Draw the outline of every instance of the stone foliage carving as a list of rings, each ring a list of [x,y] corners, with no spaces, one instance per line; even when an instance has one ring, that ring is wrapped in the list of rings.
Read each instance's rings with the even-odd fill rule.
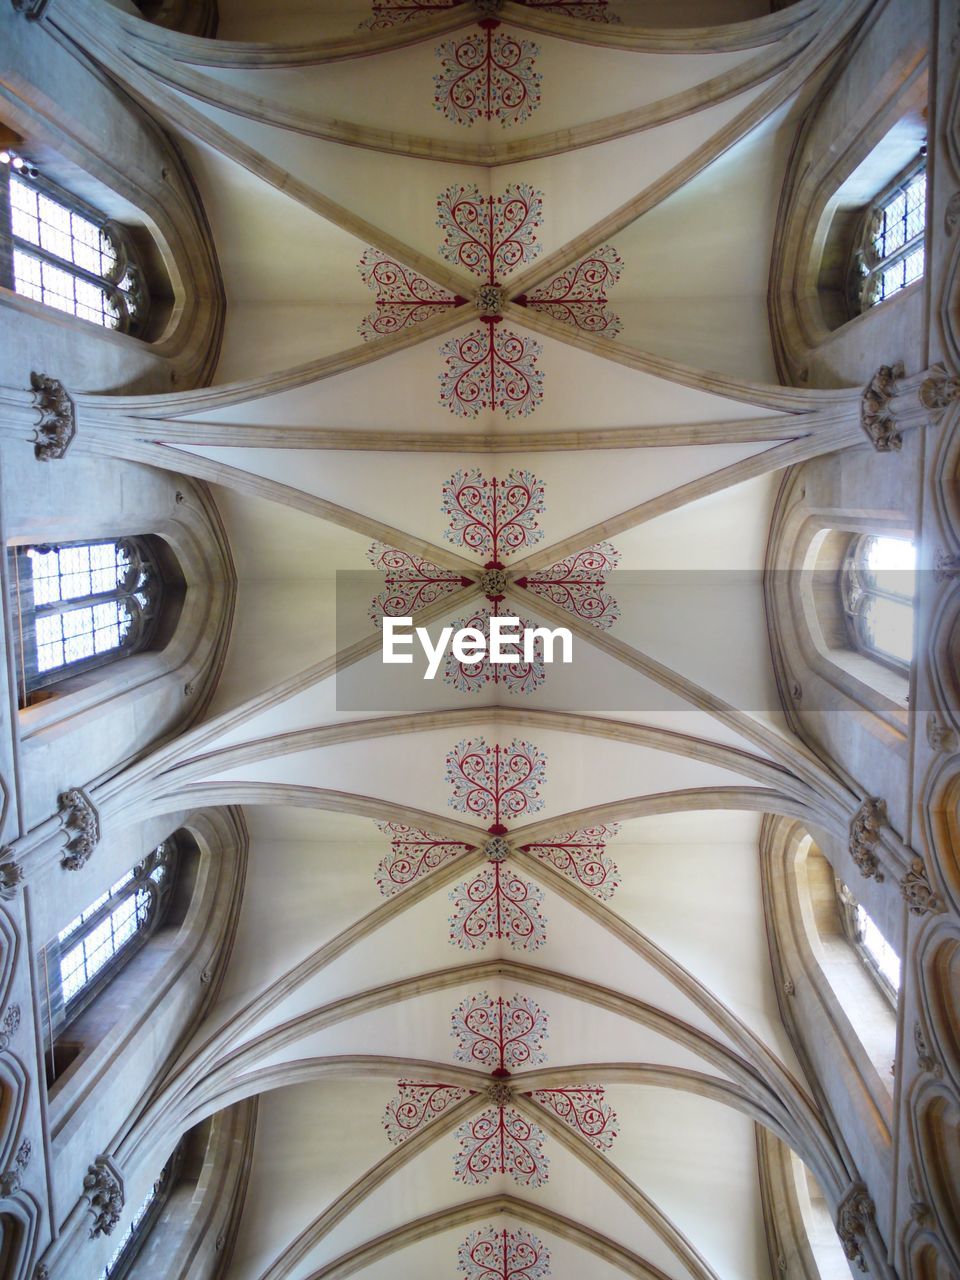
[[[31,376],[31,385],[35,406],[40,416],[36,429],[35,455],[38,460],[45,461],[62,458],[76,434],[76,415],[74,403],[61,382],[44,374],[33,372]]]
[[[939,913],[945,909],[940,897],[934,891],[929,881],[924,863],[920,858],[913,858],[909,871],[900,883],[901,893],[912,914],[920,916],[930,913]]]
[[[481,590],[488,599],[495,602],[503,599],[508,585],[507,573],[501,569],[486,569],[479,578],[479,585]]]
[[[942,1067],[933,1056],[930,1050],[922,1024],[917,1020],[914,1026],[914,1042],[917,1055],[917,1062],[921,1071],[932,1073],[938,1077],[942,1076]]]
[[[7,846],[0,850],[0,899],[8,901],[14,898],[24,879],[23,867],[9,856],[11,852],[10,847]]]
[[[874,1219],[875,1206],[863,1182],[857,1182],[851,1186],[839,1204],[837,1214],[837,1232],[846,1257],[862,1271],[868,1271],[863,1251],[869,1223]]]
[[[17,1151],[14,1164],[10,1168],[0,1175],[0,1197],[9,1197],[16,1194],[20,1189],[23,1177],[30,1160],[32,1149],[31,1144],[28,1140],[24,1140]]]
[[[936,554],[933,575],[935,582],[944,583],[960,576],[960,554],[949,554],[942,549],[938,549]]]
[[[511,1104],[514,1096],[514,1091],[511,1085],[503,1080],[494,1080],[487,1088],[486,1095],[492,1105],[499,1107]]]
[[[944,725],[935,712],[930,712],[927,717],[926,724],[926,739],[931,749],[935,751],[952,751],[956,745],[956,735],[951,729]]]
[[[481,286],[477,293],[475,300],[475,305],[482,316],[496,317],[502,315],[503,305],[503,290],[499,285],[487,283]]]
[[[109,1157],[100,1155],[89,1167],[83,1183],[83,1192],[94,1215],[94,1220],[90,1230],[90,1237],[95,1238],[104,1235],[110,1235],[119,1221],[124,1205],[124,1192],[122,1179]]]
[[[925,408],[935,411],[944,410],[960,398],[960,378],[948,375],[945,369],[936,366],[920,386],[919,397]]]
[[[502,862],[506,860],[511,851],[509,842],[503,836],[495,836],[488,840],[484,846],[484,852],[488,860],[494,862]]]
[[[0,1051],[6,1051],[9,1047],[21,1024],[21,1006],[17,1003],[12,1003],[7,1009],[0,1026]]]
[[[77,871],[85,865],[100,840],[100,824],[98,812],[86,793],[81,788],[72,788],[58,795],[58,814],[68,837],[61,863],[64,868]]]
[[[880,367],[864,391],[861,402],[861,425],[877,451],[887,452],[900,450],[902,444],[902,435],[897,429],[893,418],[889,411],[889,404],[897,393],[896,379],[904,376],[904,367],[900,362],[892,366],[886,364]]]
[[[849,849],[851,857],[865,878],[874,878],[879,882],[884,879],[875,850],[880,838],[880,831],[886,819],[886,804],[882,799],[875,797],[868,797],[861,805],[851,821],[850,830]]]

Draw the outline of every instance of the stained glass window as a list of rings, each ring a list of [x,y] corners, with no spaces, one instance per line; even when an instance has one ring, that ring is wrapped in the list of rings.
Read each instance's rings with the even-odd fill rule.
[[[916,588],[916,548],[912,540],[886,535],[870,535],[854,540],[841,572],[841,588],[844,607],[856,647],[900,670],[908,670],[913,655],[914,599]]]
[[[150,640],[162,598],[162,580],[146,540],[134,538],[79,544],[12,547],[15,610],[20,657],[21,702],[25,705],[31,692],[75,671],[142,649]]]
[[[160,844],[146,859],[124,875],[72,920],[42,951],[44,980],[50,994],[49,1025],[60,1031],[101,988],[109,973],[125,962],[159,922],[171,891],[177,863],[177,841],[169,840]]]
[[[854,277],[859,306],[861,310],[885,300],[923,276],[925,267],[926,173],[922,162],[878,200],[868,213],[863,236],[854,254]]]
[[[128,236],[106,217],[40,175],[37,170],[10,152],[2,152],[8,192],[6,207],[10,223],[6,229],[12,245],[12,288],[19,294],[110,329],[133,333],[142,328],[147,306],[143,276]]]

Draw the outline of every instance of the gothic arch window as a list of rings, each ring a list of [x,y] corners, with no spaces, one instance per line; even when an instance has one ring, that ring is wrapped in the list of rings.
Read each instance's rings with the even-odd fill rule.
[[[869,534],[852,539],[840,572],[840,587],[843,607],[852,646],[869,657],[903,673],[908,673],[913,654],[914,600],[916,585],[916,546],[910,539],[886,535]]]
[[[0,151],[0,240],[5,251],[0,254],[0,283],[19,294],[107,329],[138,335],[145,331],[150,302],[141,263],[129,232],[103,213],[42,175],[38,169],[17,153],[7,150]]]
[[[148,648],[154,639],[164,597],[164,583],[154,542],[147,538],[124,538],[99,542],[18,546],[11,548],[14,629],[20,706],[41,700],[46,689],[75,674]]]
[[[175,837],[164,841],[72,920],[43,948],[40,958],[40,975],[46,995],[44,1021],[47,1038],[51,1044],[109,983],[162,922],[174,892],[179,857]],[[53,1076],[60,1068],[55,1049],[51,1048]]]
[[[925,264],[926,178],[925,147],[918,159],[875,199],[864,213],[852,255],[849,276],[852,308],[855,314],[886,300],[923,276]]]
[[[856,899],[847,885],[837,880],[837,894],[844,931],[848,940],[860,958],[879,989],[892,1005],[896,1006],[899,996],[901,969],[900,959],[868,912]]]

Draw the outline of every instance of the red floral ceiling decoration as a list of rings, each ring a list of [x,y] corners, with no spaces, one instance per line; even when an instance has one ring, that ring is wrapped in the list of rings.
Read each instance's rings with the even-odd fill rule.
[[[375,30],[391,28],[419,18],[468,4],[471,0],[373,0],[372,15],[361,23],[361,28]],[[608,0],[514,0],[519,4],[529,8],[564,16],[608,23],[615,23],[621,20],[612,10]],[[495,3],[488,3],[482,8],[496,10],[499,6]]]
[[[422,876],[449,860],[477,846],[451,840],[401,823],[389,822],[377,822],[379,829],[390,838],[390,853],[379,863],[375,877],[378,888],[385,897],[393,896]]]
[[[609,542],[603,542],[568,557],[548,567],[518,578],[517,585],[543,597],[602,630],[606,630],[613,626],[620,616],[619,604],[606,587],[607,578],[620,562],[620,553]]]
[[[406,267],[374,248],[367,248],[357,266],[362,278],[376,296],[375,309],[364,318],[359,328],[360,335],[367,341],[393,334],[434,316],[451,307],[462,305],[467,300],[434,284],[422,275]]]
[[[497,743],[489,746],[483,738],[460,741],[447,755],[445,777],[454,792],[448,802],[454,809],[488,824],[488,832],[494,836],[507,834],[505,822],[539,811],[544,806],[539,787],[545,782],[547,756],[531,743],[515,739],[507,747]]]
[[[440,247],[441,256],[452,265],[469,270],[485,284],[495,285],[518,267],[532,262],[543,250],[536,240],[536,232],[543,221],[543,193],[524,183],[507,185],[502,195],[484,197],[476,185],[453,185],[439,195],[437,225],[444,237]]]
[[[490,1228],[472,1231],[459,1247],[457,1268],[466,1280],[546,1280],[551,1275],[549,1250],[538,1237],[520,1227],[513,1230]]]
[[[608,244],[602,246],[529,294],[520,294],[513,299],[518,305],[525,306],[588,333],[612,338],[618,335],[622,326],[620,318],[608,308],[607,291],[619,281],[623,268],[622,260],[614,247]]]
[[[602,900],[610,900],[622,880],[617,864],[605,854],[606,842],[619,833],[619,825],[612,823],[565,833],[533,843],[520,845],[522,850],[533,854]]]
[[[442,568],[418,556],[374,542],[367,552],[371,565],[385,574],[386,590],[378,594],[371,603],[370,617],[376,627],[381,627],[383,617],[406,617],[446,596],[472,584],[471,579]]]
[[[456,1129],[454,1136],[460,1148],[454,1158],[454,1178],[465,1185],[480,1185],[496,1174],[508,1174],[523,1186],[540,1187],[548,1180],[549,1159],[543,1152],[544,1132],[520,1107],[521,1100],[538,1105],[571,1128],[597,1151],[609,1150],[618,1132],[616,1114],[605,1100],[604,1087],[592,1084],[521,1092],[510,1082],[513,1071],[541,1065],[547,1060],[543,1045],[548,1036],[548,1016],[533,1000],[518,993],[509,998],[493,997],[483,991],[462,1001],[452,1013],[452,1034],[457,1043],[453,1056],[464,1065],[491,1073],[491,1084],[482,1091],[442,1082],[400,1080],[382,1120],[390,1141],[397,1146],[466,1098],[475,1098],[480,1110]]]
[[[544,896],[542,890],[509,870],[502,860],[495,860],[478,872],[472,880],[458,885],[449,895],[455,909],[450,919],[450,941],[464,950],[479,950],[491,941],[507,941],[516,949],[530,951],[539,949],[546,941],[546,921],[540,910]]]
[[[459,661],[451,648],[445,659],[442,674],[443,681],[460,692],[471,693],[478,692],[492,684],[502,688],[509,694],[528,694],[536,691],[546,680],[546,665],[542,658],[543,642],[538,640],[533,651],[533,656],[529,662],[520,653],[512,661],[504,663],[491,663],[486,655],[471,661]],[[483,636],[489,651],[490,617],[502,611],[482,608],[470,617],[461,617],[453,622],[454,632],[467,628],[474,629]],[[520,632],[533,628],[533,624],[528,618],[519,617]],[[512,627],[509,634],[516,634],[516,628]]]
[[[512,469],[504,479],[484,477],[478,467],[466,472],[459,470],[443,485],[441,510],[451,521],[443,536],[450,543],[474,552],[486,562],[487,567],[500,567],[508,556],[538,543],[544,537],[537,518],[545,509],[545,489],[543,483],[529,470]]]
[[[497,19],[487,19],[480,23],[481,29],[460,40],[449,40],[436,48],[442,70],[434,78],[436,107],[449,121],[469,127],[480,121],[497,121],[504,127],[524,123],[539,106],[542,76],[534,67],[541,50],[533,41],[513,36],[501,30]]]
[[[532,337],[523,336],[499,324],[499,317],[486,317],[484,327],[448,339],[439,349],[447,367],[440,375],[440,402],[458,417],[476,419],[482,410],[501,411],[507,419],[530,416],[543,401],[544,375],[537,362],[542,353],[542,344]]]

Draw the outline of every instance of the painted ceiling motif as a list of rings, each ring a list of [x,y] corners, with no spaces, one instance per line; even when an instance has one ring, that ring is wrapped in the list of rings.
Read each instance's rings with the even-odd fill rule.
[[[484,196],[476,184],[450,186],[437,198],[437,226],[444,234],[438,250],[445,261],[476,276],[482,283],[475,300],[483,326],[450,338],[439,347],[446,366],[440,375],[440,401],[459,417],[476,418],[482,410],[501,410],[508,419],[530,416],[543,399],[544,375],[538,364],[543,344],[504,326],[499,310],[509,291],[504,282],[513,272],[534,262],[543,250],[536,233],[543,223],[544,194],[525,183],[509,184],[501,194]],[[541,285],[513,296],[514,303],[586,333],[613,338],[621,331],[620,318],[608,308],[608,291],[621,277],[624,263],[612,245],[603,244]],[[394,334],[454,308],[465,307],[469,300],[434,283],[421,274],[373,248],[366,249],[358,265],[361,277],[375,295],[375,308],[361,322],[358,332],[367,341]]]
[[[513,1230],[490,1228],[472,1231],[459,1248],[457,1270],[468,1280],[546,1280],[550,1275],[550,1251],[538,1237],[522,1228]]]
[[[456,1128],[454,1136],[459,1148],[454,1157],[454,1179],[466,1186],[481,1186],[497,1175],[509,1175],[519,1186],[541,1188],[549,1179],[549,1158],[543,1150],[546,1134],[526,1108],[530,1102],[547,1111],[597,1151],[609,1150],[618,1134],[618,1122],[601,1085],[521,1090],[521,1080],[511,1084],[514,1073],[543,1064],[548,1059],[543,1045],[549,1034],[547,1014],[534,1001],[518,993],[511,997],[493,997],[484,991],[464,1000],[452,1013],[452,1035],[458,1044],[453,1054],[458,1062],[490,1073],[491,1083],[481,1090],[432,1081],[400,1080],[382,1119],[389,1141],[398,1146],[455,1106],[475,1097],[479,1110]]]

